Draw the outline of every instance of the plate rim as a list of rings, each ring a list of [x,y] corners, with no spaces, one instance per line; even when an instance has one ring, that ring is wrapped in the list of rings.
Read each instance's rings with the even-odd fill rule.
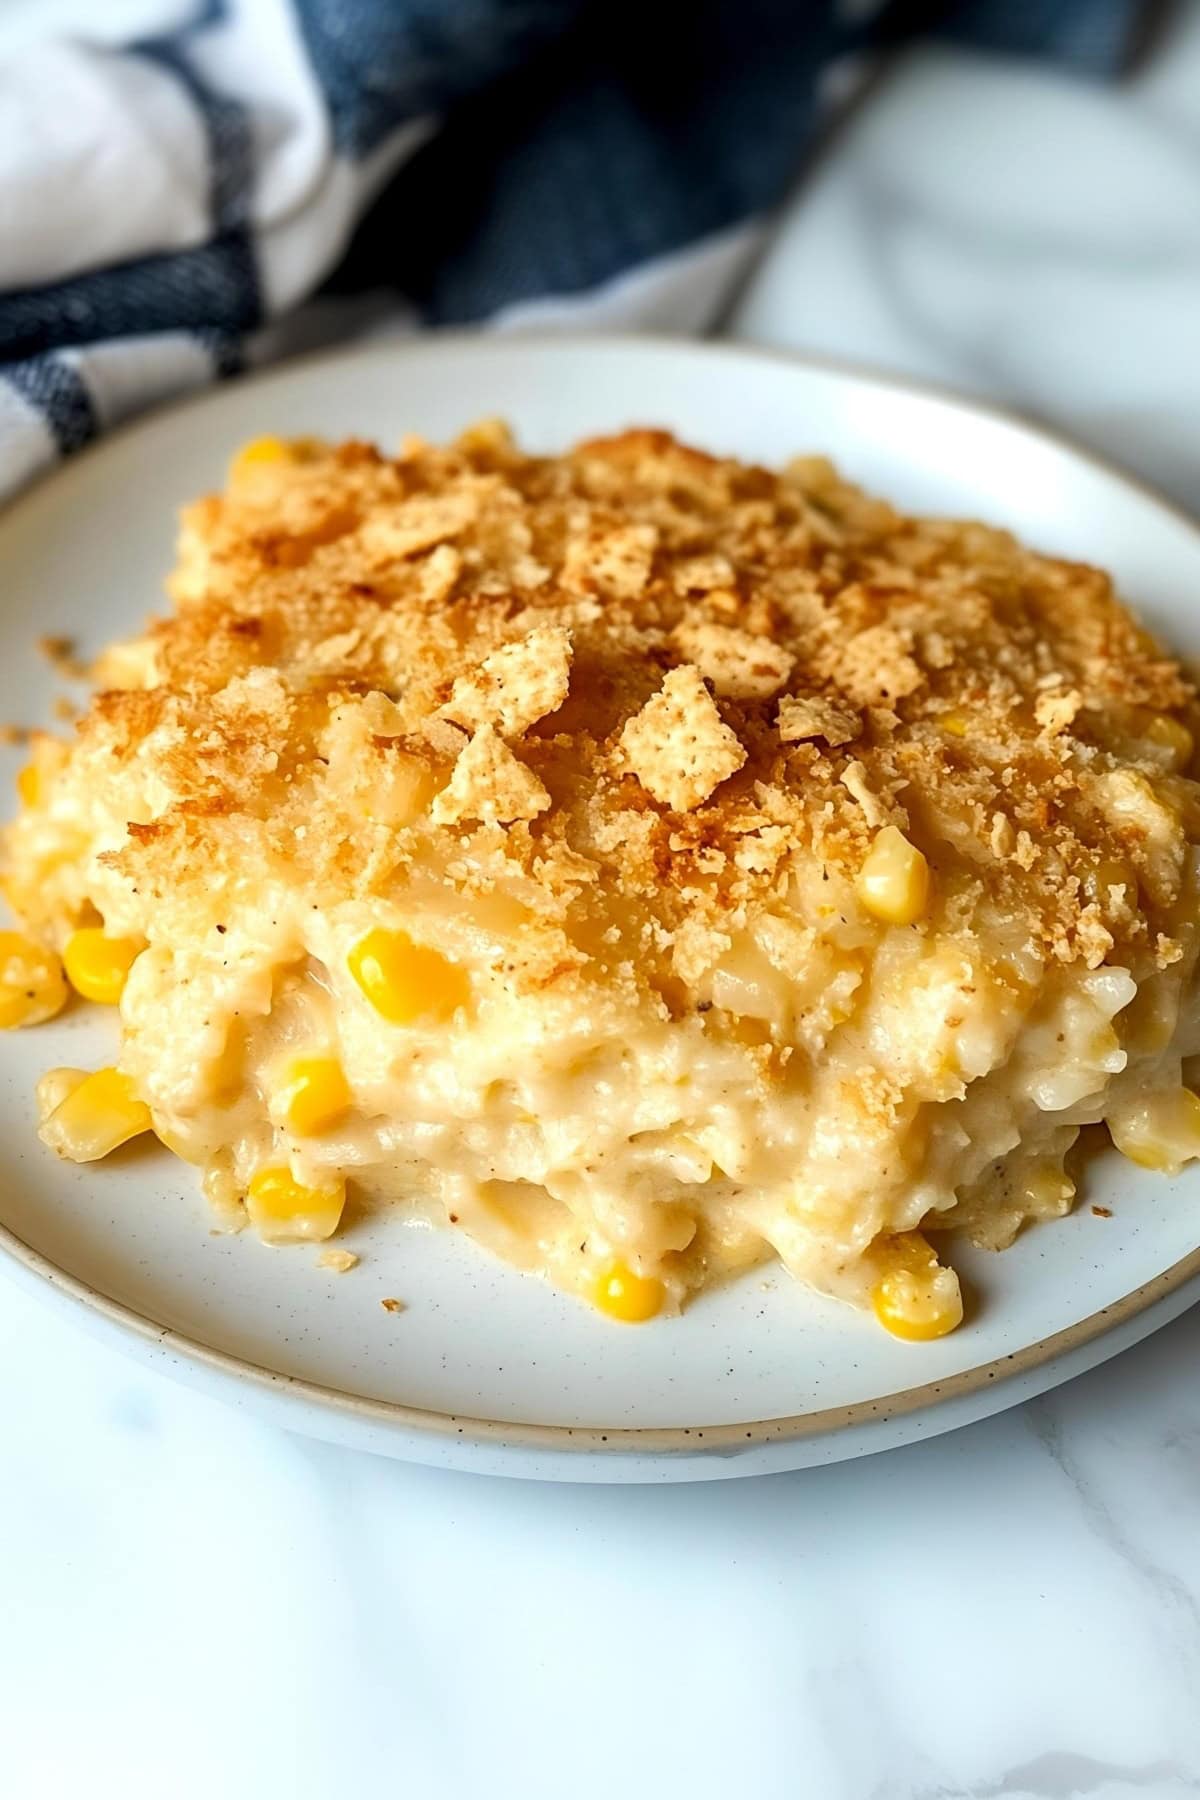
[[[959,1372],[867,1400],[764,1419],[685,1426],[569,1426],[457,1414],[371,1397],[270,1368],[177,1331],[73,1275],[0,1222],[0,1254],[72,1306],[150,1348],[175,1355],[194,1367],[357,1423],[433,1439],[609,1457],[623,1454],[700,1456],[815,1439],[875,1426],[927,1409],[932,1413],[1079,1351],[1200,1278],[1200,1246],[1127,1294],[1049,1336]],[[1200,518],[1149,482],[1065,432],[953,387],[840,356],[727,340],[692,339],[667,333],[536,331],[490,334],[480,331],[436,330],[408,336],[321,349],[237,376],[237,384],[266,388],[310,368],[426,354],[434,348],[461,353],[508,348],[528,353],[555,347],[579,351],[639,348],[739,360],[748,357],[879,386],[992,422],[1058,449],[1135,493],[1200,542]],[[101,457],[119,439],[131,438],[169,415],[220,404],[229,389],[220,381],[197,393],[180,396],[124,422],[78,454],[46,471],[0,510],[0,527],[45,497],[48,486]]]
[[[97,1289],[40,1254],[7,1227],[0,1224],[0,1252],[78,1309],[159,1352],[173,1353],[194,1366],[295,1404],[333,1413],[348,1424],[372,1426],[391,1432],[408,1431],[431,1440],[474,1442],[486,1446],[605,1456],[718,1456],[775,1444],[799,1443],[872,1427],[926,1410],[931,1414],[1078,1352],[1200,1278],[1200,1247],[1133,1291],[1051,1336],[963,1371],[868,1400],[766,1419],[686,1426],[574,1426],[505,1420],[439,1411],[365,1396],[278,1371],[216,1348],[156,1321]]]

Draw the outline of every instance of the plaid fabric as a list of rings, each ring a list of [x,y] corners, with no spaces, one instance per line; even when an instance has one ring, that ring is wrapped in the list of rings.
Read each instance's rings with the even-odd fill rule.
[[[1138,21],[1139,0],[811,0],[695,0],[651,6],[626,0],[203,0],[181,27],[116,48],[78,39],[32,43],[0,64],[0,483],[0,495],[139,407],[379,315],[414,325],[510,319],[551,303],[579,302],[628,282],[624,319],[700,329],[720,304],[764,220],[786,192],[831,108],[871,61],[917,31],[944,33],[983,46],[1062,59],[1097,75],[1120,68]]]

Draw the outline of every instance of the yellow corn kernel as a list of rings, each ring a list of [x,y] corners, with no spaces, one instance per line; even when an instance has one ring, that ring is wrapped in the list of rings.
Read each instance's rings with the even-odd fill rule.
[[[283,462],[289,459],[291,453],[289,444],[279,436],[265,435],[249,441],[237,452],[232,461],[230,469],[231,476],[236,476],[251,468],[261,465]]]
[[[928,906],[930,887],[929,866],[923,854],[894,826],[887,826],[878,832],[857,877],[856,892],[866,911],[883,922],[898,925],[912,925],[923,916]]]
[[[486,417],[473,423],[460,433],[455,443],[455,450],[469,454],[486,453],[502,457],[511,455],[514,447],[511,429],[503,419],[498,417]]]
[[[393,1024],[407,1024],[423,1017],[447,1019],[469,1000],[470,988],[466,972],[431,948],[415,942],[404,931],[376,928],[367,933],[348,953],[348,967],[358,986],[376,1011]]]
[[[41,791],[41,783],[40,774],[36,763],[30,762],[19,771],[16,778],[16,787],[20,801],[26,808],[34,808],[38,803]]]
[[[596,1281],[593,1293],[594,1305],[614,1320],[630,1323],[645,1322],[657,1315],[663,1305],[665,1290],[661,1281],[654,1277],[639,1276],[623,1262],[614,1261]]]
[[[57,1107],[88,1078],[89,1070],[73,1067],[56,1067],[45,1072],[36,1083],[36,1095],[39,1123],[44,1123]]]
[[[110,937],[99,927],[84,927],[73,933],[66,945],[63,955],[64,966],[70,983],[83,998],[102,1004],[118,1004],[132,964],[144,947],[143,940],[135,938]]]
[[[1170,753],[1173,768],[1183,769],[1190,763],[1195,749],[1193,734],[1182,722],[1168,715],[1162,715],[1155,718],[1145,727],[1144,737],[1158,748]]]
[[[941,715],[938,722],[944,731],[956,737],[965,737],[968,733],[970,726],[970,721],[967,714],[958,709],[952,709]]]
[[[1200,1097],[1182,1086],[1163,1093],[1153,1094],[1106,1121],[1113,1143],[1122,1154],[1137,1165],[1159,1171],[1174,1173],[1186,1162],[1200,1156]]]
[[[932,1341],[953,1331],[963,1320],[963,1302],[956,1272],[940,1264],[933,1248],[918,1230],[897,1236],[879,1247],[885,1272],[870,1294],[877,1321],[892,1335],[907,1341]]]
[[[55,1016],[66,1002],[68,991],[60,960],[57,955],[23,934],[9,930],[0,930],[0,1029],[9,1029],[41,1023]]]
[[[131,1139],[152,1129],[150,1109],[136,1097],[129,1077],[110,1066],[94,1072],[73,1085],[41,1125],[39,1134],[44,1143],[68,1160],[79,1164],[100,1159]],[[49,1097],[54,1089],[47,1084],[42,1091]]]
[[[352,1096],[340,1063],[336,1059],[327,1057],[297,1058],[288,1068],[286,1082],[276,1099],[276,1112],[281,1122],[293,1133],[300,1136],[316,1135],[328,1129],[343,1117],[352,1104]]]
[[[346,1190],[344,1180],[328,1190],[308,1188],[296,1182],[286,1167],[279,1166],[258,1170],[249,1182],[245,1207],[260,1237],[267,1243],[329,1239],[337,1229],[345,1206]]]

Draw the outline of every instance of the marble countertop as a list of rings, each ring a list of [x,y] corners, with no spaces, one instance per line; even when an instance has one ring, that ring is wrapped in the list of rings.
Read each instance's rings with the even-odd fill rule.
[[[0,1294],[0,1788],[15,1800],[118,1795],[124,1800],[303,1800],[397,1792],[434,1800],[745,1796],[758,1800],[1160,1800],[1200,1790],[1200,1310],[1093,1375],[980,1426],[861,1462],[781,1477],[666,1490],[550,1487],[413,1469],[283,1434],[134,1366],[7,1287]],[[1133,84],[1113,93],[1034,71],[927,49],[907,58],[806,182],[734,322],[739,335],[839,353],[955,382],[1058,421],[1195,505],[1200,488],[1200,7],[1188,5],[1161,57]]]

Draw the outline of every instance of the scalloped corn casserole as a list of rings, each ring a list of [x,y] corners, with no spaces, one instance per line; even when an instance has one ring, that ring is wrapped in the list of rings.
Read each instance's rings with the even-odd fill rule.
[[[1169,1169],[1200,1152],[1200,1103],[1182,1083],[1181,1060],[1200,1049],[1195,970],[1200,789],[1192,781],[1194,689],[1093,568],[1033,554],[1000,530],[904,516],[807,458],[773,474],[640,430],[534,458],[488,422],[444,450],[410,439],[393,458],[365,444],[259,439],[235,457],[226,491],[185,511],[169,616],[98,659],[95,695],[72,741],[39,734],[5,844],[5,891],[22,929],[0,933],[0,1025],[38,1023],[75,994],[120,1007],[121,1049],[114,1068],[49,1071],[38,1090],[45,1143],[87,1161],[148,1130],[197,1169],[219,1221],[274,1241],[328,1239],[350,1211],[394,1207],[435,1218],[627,1322],[677,1310],[695,1290],[772,1256],[821,1291],[869,1306],[897,1337],[938,1337],[962,1319],[960,1284],[939,1246],[952,1226],[993,1248],[1073,1204],[1066,1158],[1083,1126],[1101,1121],[1134,1161]]]

